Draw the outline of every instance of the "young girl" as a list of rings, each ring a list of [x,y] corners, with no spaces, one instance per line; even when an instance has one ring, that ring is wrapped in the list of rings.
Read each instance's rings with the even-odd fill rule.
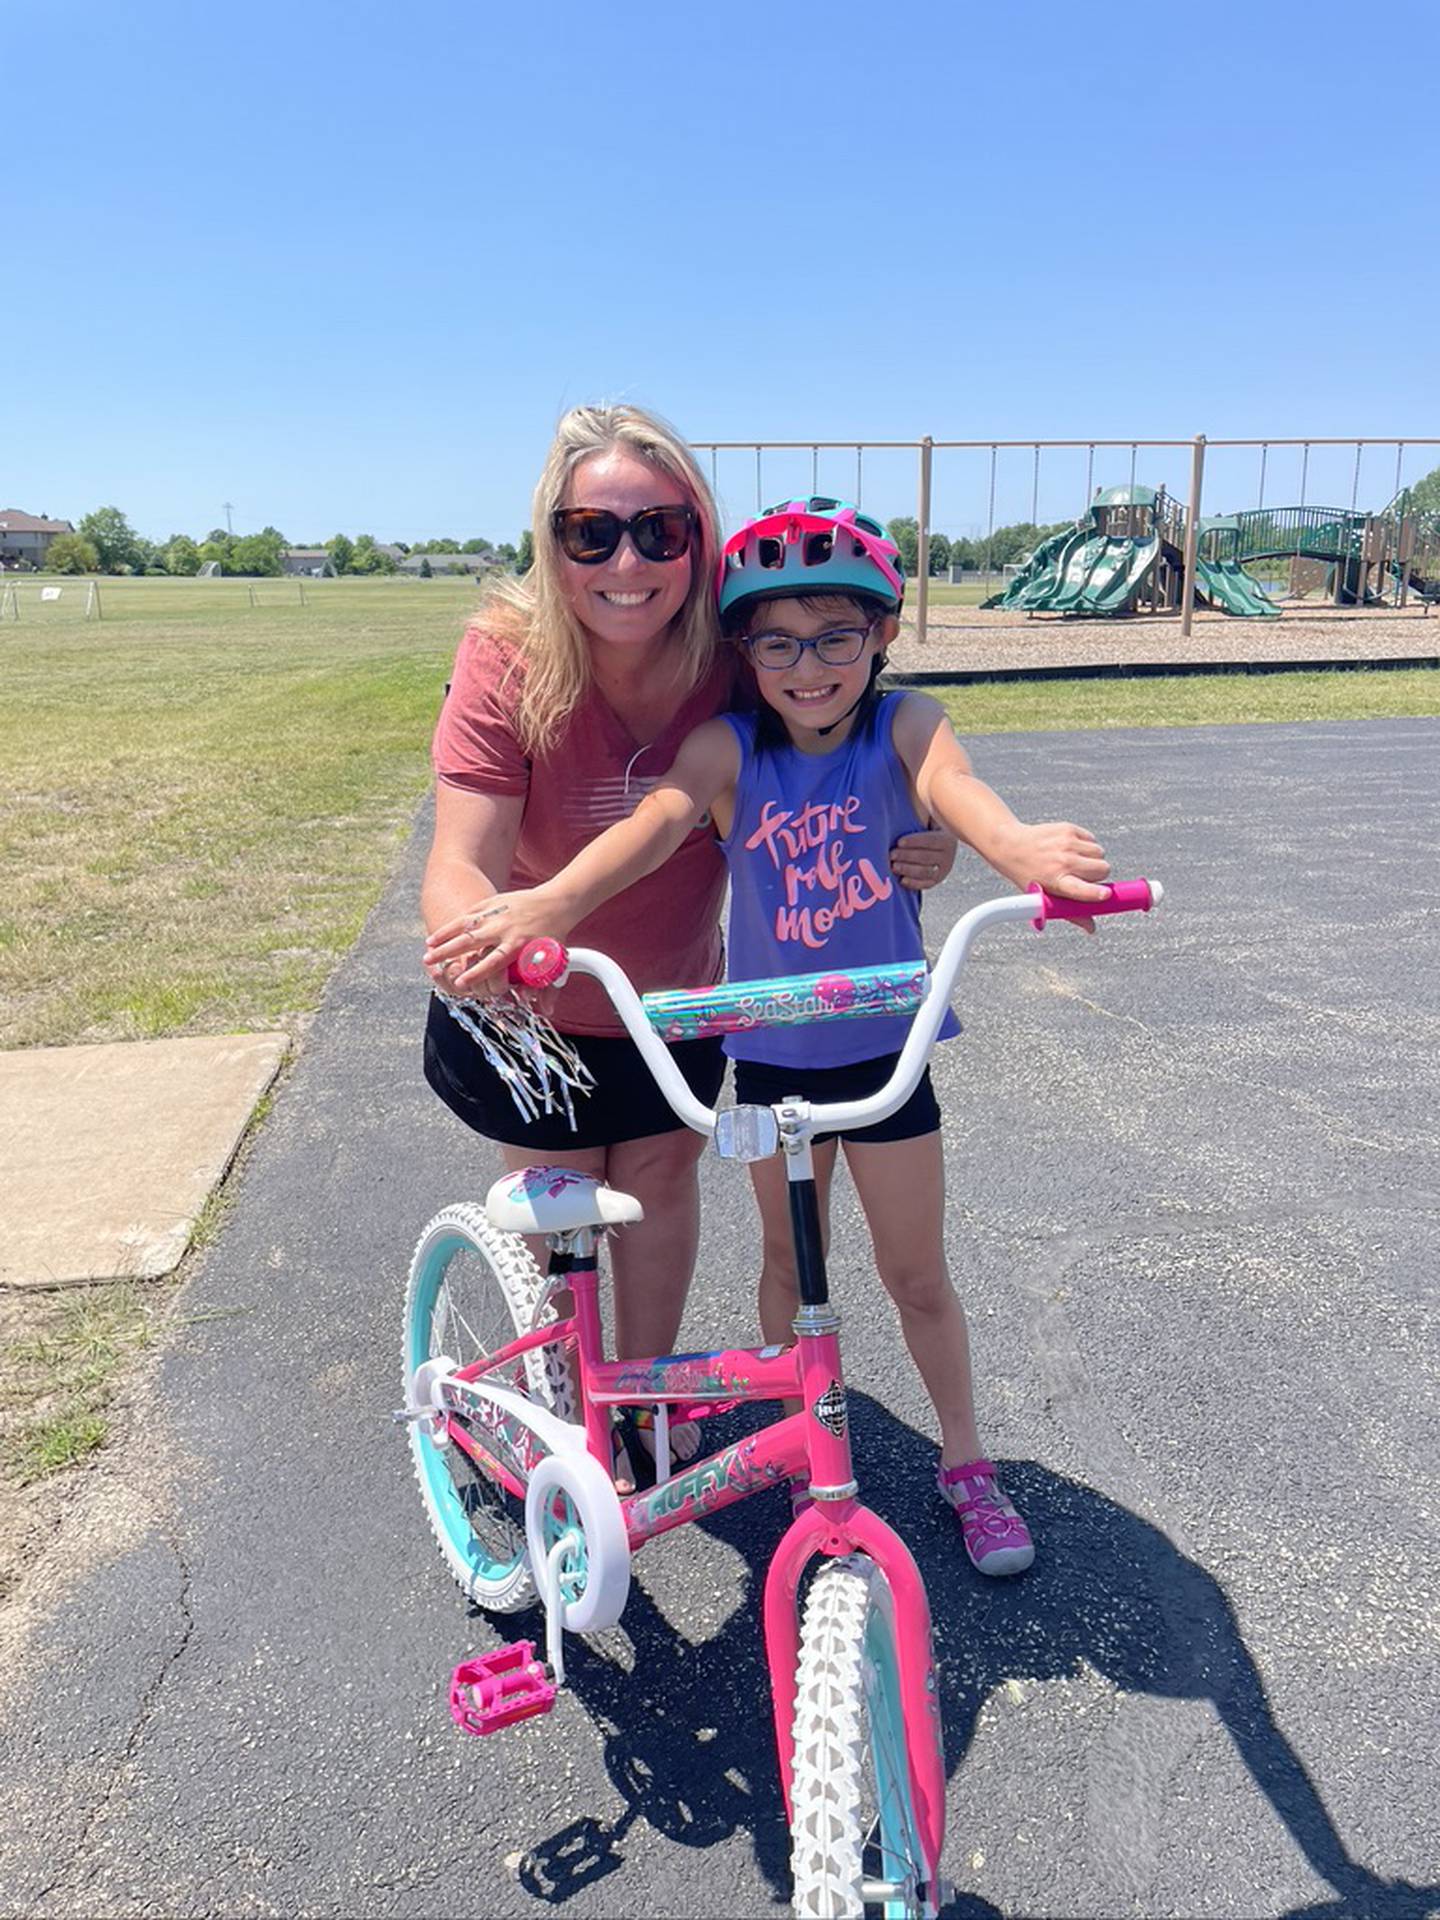
[[[917,693],[879,694],[874,683],[898,627],[904,588],[897,550],[877,524],[837,500],[809,499],[772,509],[728,541],[718,577],[721,625],[755,673],[756,710],[722,715],[691,732],[659,786],[540,887],[487,902],[485,932],[497,948],[456,983],[461,990],[501,971],[526,940],[542,932],[562,937],[588,913],[662,864],[708,814],[730,868],[729,972],[734,979],[855,968],[923,957],[917,898],[892,880],[885,852],[898,834],[938,821],[1020,889],[1032,882],[1079,900],[1103,898],[1108,865],[1094,837],[1071,823],[1024,824],[976,777],[939,704]],[[876,1263],[942,1427],[938,1490],[956,1512],[969,1558],[985,1574],[1017,1573],[1033,1561],[1033,1540],[983,1452],[975,1424],[966,1320],[946,1270],[943,1246],[944,1185],[938,1109],[928,1070],[911,1100],[888,1121],[844,1135],[845,1156],[872,1235]],[[825,1102],[865,1096],[888,1079],[910,1023],[903,1016],[728,1036],[738,1102],[765,1105],[789,1095]],[[760,1316],[766,1341],[787,1342],[798,1304],[783,1166],[773,1158],[751,1166],[764,1231]],[[815,1140],[814,1161],[823,1219],[838,1144],[834,1135]],[[951,1014],[940,1037],[959,1031]]]

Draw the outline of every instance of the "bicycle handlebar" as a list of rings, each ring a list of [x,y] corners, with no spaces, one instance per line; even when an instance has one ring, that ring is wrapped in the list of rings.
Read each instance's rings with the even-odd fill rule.
[[[1038,932],[1050,918],[1076,919],[1149,909],[1163,897],[1159,883],[1142,880],[1114,883],[1103,902],[1083,902],[1049,894],[1040,887],[976,905],[953,926],[927,978],[918,962],[895,967],[727,984],[702,992],[639,995],[623,970],[605,954],[541,937],[529,942],[510,964],[511,980],[537,989],[561,983],[571,970],[599,979],[669,1104],[684,1123],[707,1137],[715,1131],[716,1112],[697,1101],[656,1028],[672,1038],[882,1012],[916,1012],[890,1080],[877,1093],[858,1101],[812,1105],[810,1118],[815,1131],[844,1131],[877,1123],[897,1111],[913,1093],[945,1013],[956,978],[979,931],[1000,921],[1028,919]],[[868,983],[865,991],[856,992],[856,982]],[[676,1025],[681,1014],[690,1024]]]

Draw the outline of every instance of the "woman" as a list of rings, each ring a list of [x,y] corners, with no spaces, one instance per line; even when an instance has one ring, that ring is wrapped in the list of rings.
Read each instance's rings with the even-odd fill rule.
[[[562,420],[534,496],[534,568],[494,589],[462,641],[449,696],[435,735],[436,825],[421,901],[431,947],[474,923],[475,955],[426,966],[438,987],[465,992],[469,967],[484,949],[483,905],[493,894],[545,881],[601,830],[628,814],[670,765],[687,732],[730,704],[731,661],[720,645],[712,591],[720,539],[715,505],[691,452],[665,422],[632,406],[574,408]],[[555,1115],[526,1123],[477,1047],[437,1001],[432,1001],[425,1048],[426,1078],[463,1121],[500,1145],[507,1169],[542,1160],[590,1172],[642,1201],[646,1219],[612,1240],[615,1351],[622,1359],[673,1349],[699,1244],[698,1137],[683,1126],[664,1102],[598,983],[579,978],[540,1002],[595,1074],[595,1090],[576,1102],[577,1130]],[[608,903],[575,929],[575,942],[611,953],[642,990],[709,985],[722,976],[719,920],[725,868],[708,827],[701,825],[658,872]],[[949,871],[954,843],[929,832],[897,842],[891,864],[904,885],[931,886]],[[725,1066],[718,1040],[682,1043],[673,1050],[698,1098],[713,1106]]]

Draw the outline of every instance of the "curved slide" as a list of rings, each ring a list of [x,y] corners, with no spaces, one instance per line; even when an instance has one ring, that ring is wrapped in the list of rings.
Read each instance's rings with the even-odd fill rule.
[[[1197,594],[1204,597],[1212,607],[1230,614],[1245,617],[1278,617],[1280,609],[1236,560],[1208,561],[1197,556],[1195,586]]]

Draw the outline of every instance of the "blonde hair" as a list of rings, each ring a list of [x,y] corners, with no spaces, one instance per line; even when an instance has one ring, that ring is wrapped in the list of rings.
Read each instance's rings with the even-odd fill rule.
[[[526,665],[517,718],[521,744],[531,754],[551,746],[592,682],[590,654],[584,631],[564,591],[560,550],[551,523],[553,512],[564,504],[575,468],[584,460],[619,449],[632,453],[675,483],[697,512],[696,532],[690,549],[692,577],[686,600],[672,622],[670,655],[676,690],[682,699],[703,679],[715,660],[719,637],[713,583],[720,543],[719,521],[712,494],[690,449],[670,425],[655,415],[631,405],[573,407],[561,419],[533,497],[534,565],[524,577],[504,577],[491,588],[477,613],[475,626],[509,642]]]

